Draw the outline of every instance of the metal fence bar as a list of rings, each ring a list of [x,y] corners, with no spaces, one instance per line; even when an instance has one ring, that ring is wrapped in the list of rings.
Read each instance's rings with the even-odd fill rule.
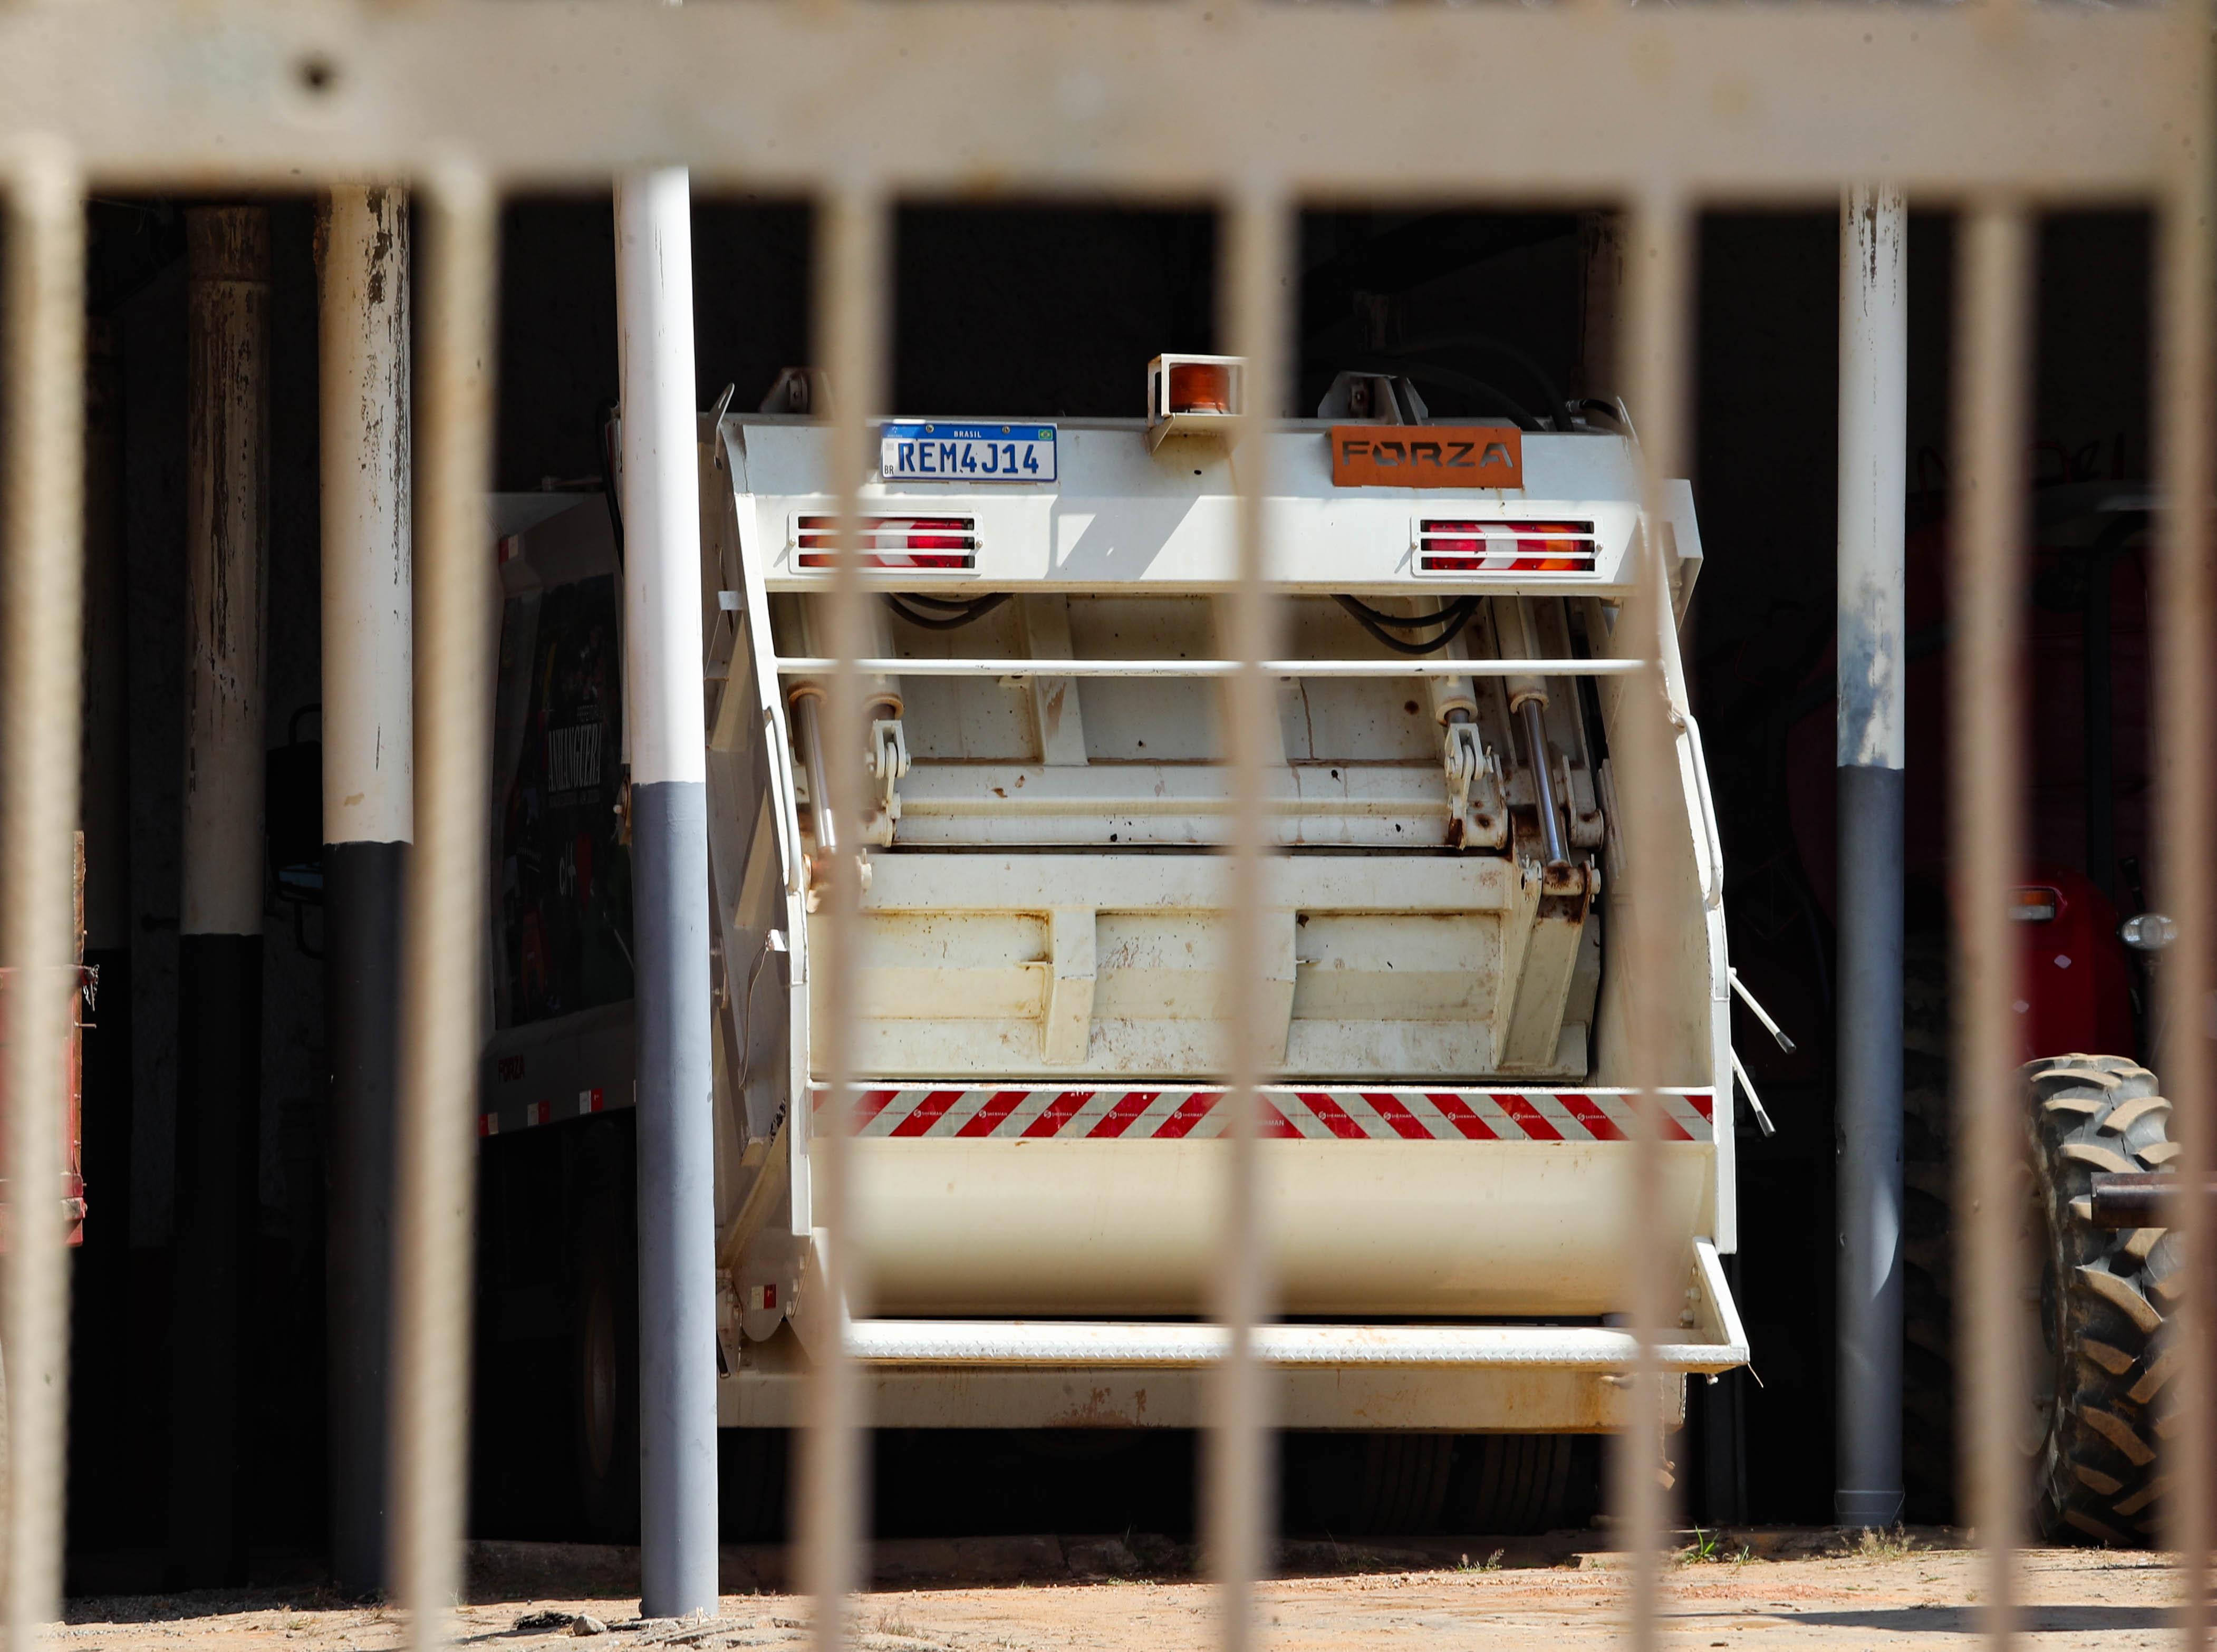
[[[1965,1237],[1966,1283],[1956,1326],[1964,1501],[1987,1557],[1980,1609],[1985,1634],[2004,1648],[2015,1634],[2015,1553],[2024,1525],[2026,1464],[2016,1439],[2027,1407],[2019,1228],[2025,1199],[2020,1168],[2024,1152],[2015,1019],[2016,954],[2008,902],[2026,860],[2021,677],[2027,444],[2032,238],[2022,206],[2011,200],[1975,201],[1961,231],[1953,415],[1956,483],[1952,588],[1950,863],[1956,945],[1955,976],[1955,1212]]]
[[[860,576],[861,546],[859,490],[874,469],[871,422],[885,400],[889,267],[887,206],[875,191],[849,180],[818,201],[815,271],[819,349],[832,390],[832,459],[839,527],[838,558],[830,596],[829,635],[835,660],[824,711],[828,798],[811,800],[833,817],[837,853],[819,852],[812,876],[828,884],[824,931],[810,966],[822,973],[824,1079],[835,1104],[819,1114],[809,1152],[814,1229],[826,1242],[818,1259],[832,1332],[820,1340],[808,1388],[796,1530],[802,1544],[802,1577],[814,1604],[813,1637],[821,1652],[835,1652],[846,1643],[851,1595],[865,1581],[861,1562],[866,1486],[861,1389],[842,1333],[846,1315],[868,1311],[863,1262],[849,1244],[848,1154],[857,1014],[860,869],[856,851],[868,711],[855,662],[868,649],[868,596]]]
[[[406,891],[396,1203],[391,1564],[411,1646],[427,1649],[448,1643],[460,1586],[466,1479],[476,1092],[485,936],[495,567],[485,501],[490,483],[497,202],[481,172],[453,164],[429,174],[417,197],[423,225],[423,339],[416,555],[416,835]]]
[[[2158,1066],[2181,1151],[2176,1168],[2183,1187],[2207,1187],[2217,1150],[2212,1138],[2212,1052],[2207,1026],[2217,911],[2210,857],[2217,842],[2217,812],[2212,807],[2209,755],[2217,741],[2209,649],[2217,633],[2217,581],[2211,570],[2212,437],[2217,434],[2213,383],[2213,168],[2205,143],[2160,205],[2156,247],[2155,443],[2158,490],[2165,505],[2156,527],[2154,638],[2158,697],[2152,767],[2155,779],[2158,906],[2177,922],[2179,937],[2158,969]],[[2162,1513],[2167,1538],[2178,1559],[2182,1643],[2197,1650],[2207,1646],[2210,1617],[2208,1586],[2212,1526],[2209,1273],[2214,1254],[2205,1202],[2183,1201],[2175,1216],[2182,1278],[2193,1283],[2173,1310],[2171,1333],[2184,1358],[2171,1384],[2170,1439],[2158,1441],[2170,1487]]]
[[[638,167],[689,163],[696,187],[806,193],[862,154],[901,192],[1102,190],[1197,201],[1263,171],[1294,193],[1402,204],[1486,191],[1525,202],[1619,197],[1644,176],[1668,177],[1701,198],[1831,204],[1844,180],[1887,176],[1915,195],[2009,187],[2054,199],[2115,200],[2148,188],[2176,151],[2194,76],[2165,7],[2025,6],[2004,21],[1990,7],[1249,6],[1232,22],[1218,8],[943,0],[924,4],[537,7],[524,28],[507,0],[448,0],[437,6],[213,0],[182,7],[127,0],[17,0],[0,11],[0,125],[63,135],[104,187],[297,187],[308,177],[407,176],[437,140],[460,145],[509,187],[590,188]],[[1393,88],[1386,112],[1349,89]]]
[[[1237,663],[1220,701],[1235,808],[1229,833],[1231,907],[1225,955],[1228,966],[1226,1082],[1230,1113],[1214,1311],[1229,1341],[1209,1387],[1204,1508],[1208,1555],[1219,1589],[1220,1641],[1226,1652],[1246,1652],[1257,1643],[1254,1589],[1267,1567],[1273,1480],[1270,1378],[1255,1353],[1255,1330],[1270,1311],[1272,1289],[1263,1217],[1258,1145],[1260,1091],[1276,1060],[1266,1033],[1264,859],[1269,841],[1267,767],[1278,745],[1275,681],[1261,667],[1275,650],[1280,603],[1269,584],[1269,435],[1286,391],[1290,337],[1286,288],[1294,268],[1292,213],[1275,191],[1264,185],[1240,191],[1219,220],[1226,257],[1220,280],[1224,333],[1232,354],[1244,358],[1244,398],[1236,436],[1238,585],[1229,599],[1229,640]]]
[[[0,184],[5,190],[5,443],[0,498],[6,500],[4,656],[0,663],[0,961],[9,971],[4,1005],[7,1180],[4,1329],[6,1515],[3,1586],[9,1652],[30,1652],[43,1625],[59,1616],[69,1307],[63,1241],[61,1104],[74,988],[73,835],[78,815],[84,360],[84,240],[83,191],[71,156],[56,142],[23,142],[5,161]]]
[[[1677,1259],[1646,1236],[1662,1228],[1660,1102],[1654,1086],[1665,1078],[1663,981],[1674,967],[1675,941],[1662,909],[1665,855],[1654,838],[1622,830],[1628,897],[1616,908],[1627,917],[1624,961],[1632,1081],[1641,1085],[1633,1129],[1633,1160],[1623,1279],[1638,1355],[1631,1372],[1630,1424],[1615,1443],[1610,1490],[1623,1544],[1631,1556],[1627,1641],[1640,1652],[1656,1647],[1662,1584],[1660,1553],[1668,1513],[1662,1478],[1664,1380],[1657,1350],[1668,1337],[1669,1267]],[[1636,583],[1621,620],[1646,669],[1622,682],[1610,750],[1631,820],[1670,818],[1670,791],[1677,784],[1670,686],[1662,668],[1664,631],[1670,612],[1664,590],[1660,526],[1665,519],[1663,489],[1679,472],[1685,416],[1692,247],[1690,213],[1683,197],[1655,189],[1633,203],[1626,265],[1627,365],[1630,401],[1640,408],[1644,508]]]

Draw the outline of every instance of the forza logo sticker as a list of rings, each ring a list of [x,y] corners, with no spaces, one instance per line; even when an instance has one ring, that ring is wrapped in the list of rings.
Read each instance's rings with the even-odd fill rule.
[[[1333,426],[1330,431],[1333,486],[1344,487],[1371,485],[1408,488],[1516,489],[1522,488],[1521,431],[1512,426],[1388,426],[1373,425]]]

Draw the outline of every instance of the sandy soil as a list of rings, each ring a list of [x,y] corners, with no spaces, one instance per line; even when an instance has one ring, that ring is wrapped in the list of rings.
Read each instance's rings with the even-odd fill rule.
[[[1979,1556],[1928,1538],[1903,1552],[1843,1553],[1837,1544],[1769,1533],[1728,1537],[1708,1559],[1683,1552],[1669,1572],[1664,1644],[1677,1649],[1967,1647],[1976,1643]],[[1502,1649],[1606,1647],[1617,1640],[1624,1581],[1609,1556],[1590,1550],[1563,1556],[1473,1556],[1471,1564],[1283,1578],[1267,1586],[1259,1601],[1267,1645],[1293,1652],[1361,1648]],[[1001,1652],[1020,1649],[1194,1652],[1213,1645],[1215,1607],[1207,1585],[1181,1577],[1127,1576],[1076,1582],[928,1585],[878,1590],[858,1600],[855,1639],[868,1652]],[[70,1652],[382,1652],[402,1643],[395,1613],[342,1603],[318,1591],[277,1594],[142,1597],[76,1600],[54,1641]],[[490,1600],[480,1579],[457,1624],[460,1643],[488,1652],[624,1652],[666,1647],[695,1652],[800,1644],[806,1637],[806,1604],[779,1593],[726,1594],[715,1620],[639,1620],[637,1598]],[[2022,1556],[2021,1595],[2028,1646],[2103,1649],[2168,1645],[2174,1575],[2161,1555],[2044,1549]]]

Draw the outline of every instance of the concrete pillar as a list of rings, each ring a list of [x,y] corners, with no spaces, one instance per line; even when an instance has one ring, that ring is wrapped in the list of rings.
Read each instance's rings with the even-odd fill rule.
[[[173,1587],[212,1587],[245,1581],[245,1539],[242,1487],[253,1256],[257,1227],[264,780],[263,659],[268,486],[269,250],[265,210],[218,206],[188,212],[188,320],[186,726],[181,919],[176,1232],[169,1567]]]
[[[1905,202],[1897,188],[1856,187],[1843,200],[1841,241],[1837,592],[1838,1020],[1837,1024],[1837,1522],[1854,1528],[1892,1525],[1902,1513],[1902,1026],[1905,759],[1905,535],[1906,419]]]
[[[669,1617],[714,1608],[717,1598],[717,1498],[713,1177],[713,1098],[701,575],[689,181],[682,169],[636,174],[619,181],[615,196],[625,568],[626,695],[629,750],[636,975],[642,1569],[642,1613]]]
[[[335,188],[325,204],[319,264],[325,1043],[330,1075],[327,1321],[330,1549],[332,1575],[343,1591],[358,1597],[386,1588],[387,1341],[391,1316],[400,920],[406,859],[413,835],[412,555],[408,198],[396,187]]]

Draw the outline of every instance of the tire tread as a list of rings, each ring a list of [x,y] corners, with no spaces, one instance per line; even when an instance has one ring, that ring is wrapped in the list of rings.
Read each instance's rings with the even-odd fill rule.
[[[2077,1055],[2026,1065],[2027,1130],[2047,1278],[2041,1314],[2045,1434],[2036,1460],[2035,1501],[2038,1527],[2049,1538],[2125,1546],[2144,1541],[2147,1522],[2134,1519],[2161,1498],[2162,1481],[2153,1471],[2165,1419],[2152,1412],[2177,1362],[2163,1307],[2180,1289],[2175,1248],[2158,1229],[2106,1231],[2091,1225],[2092,1176],[2167,1164],[2177,1151],[2167,1137],[2171,1106],[2160,1094],[2153,1075],[2124,1057]]]

